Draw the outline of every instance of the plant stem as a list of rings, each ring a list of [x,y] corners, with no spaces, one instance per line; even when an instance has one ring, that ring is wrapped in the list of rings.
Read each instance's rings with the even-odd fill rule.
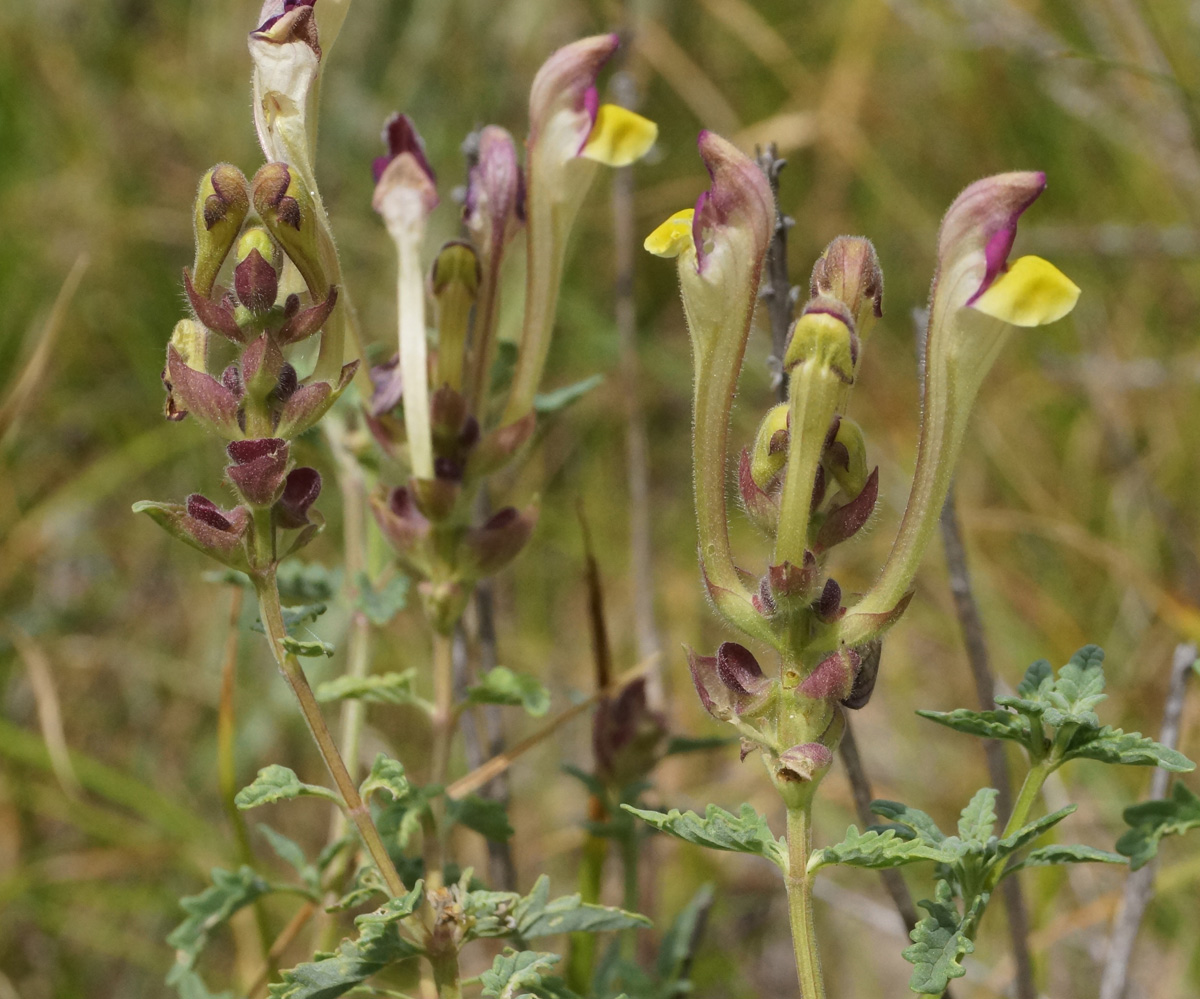
[[[626,833],[621,840],[621,856],[623,872],[623,894],[622,907],[627,911],[636,913],[639,909],[639,845],[638,825],[629,821]],[[622,932],[621,947],[624,956],[629,960],[636,961],[637,955],[638,929],[630,928]]]
[[[433,643],[434,709],[432,715],[432,752],[429,783],[433,785],[444,785],[448,771],[449,759],[456,719],[454,708],[453,677],[453,636],[434,630]],[[426,871],[426,884],[432,887],[440,887],[442,882],[441,872],[444,865],[445,813],[446,798],[442,795],[434,805],[434,822],[425,849]]]
[[[261,619],[278,666],[296,697],[305,720],[343,800],[347,813],[356,826],[366,848],[394,898],[406,894],[406,888],[391,860],[368,810],[347,770],[344,762],[300,664],[296,657],[286,651],[283,644],[286,634],[274,571],[270,570],[255,577]]]
[[[811,851],[811,796],[801,806],[787,809],[788,872],[785,879],[796,966],[802,999],[824,999],[825,995],[812,911],[812,879],[807,870],[808,857]]]

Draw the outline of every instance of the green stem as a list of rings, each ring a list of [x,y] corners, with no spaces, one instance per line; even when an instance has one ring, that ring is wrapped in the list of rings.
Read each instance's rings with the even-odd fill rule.
[[[639,909],[639,844],[638,825],[628,821],[626,834],[621,838],[621,856],[623,872],[623,896],[622,907],[627,911],[636,913]],[[624,956],[627,960],[636,961],[638,932],[636,928],[629,928],[622,932],[621,947]]]
[[[811,797],[802,806],[787,809],[788,871],[785,878],[787,890],[789,914],[801,999],[824,999],[825,994],[812,911],[812,877],[807,870],[808,857],[811,851]]]
[[[588,833],[585,839],[579,873],[579,890],[582,902],[589,904],[600,903],[604,864],[608,850],[608,839]],[[569,989],[581,995],[586,994],[592,981],[597,937],[593,933],[577,932],[570,935],[566,977]],[[595,822],[605,821],[608,817],[607,811],[598,796],[589,796],[589,819]]]
[[[391,860],[366,805],[363,801],[348,771],[301,666],[295,656],[287,652],[283,644],[286,634],[274,571],[268,570],[256,576],[255,582],[262,622],[277,664],[295,695],[306,722],[344,803],[347,814],[355,824],[366,848],[394,898],[406,894],[406,888]]]
[[[457,719],[453,696],[453,649],[451,635],[435,631],[433,635],[433,660],[434,704],[431,719],[433,731],[429,783],[435,785],[445,785],[453,736]],[[441,796],[435,801],[433,829],[428,832],[425,852],[427,885],[435,888],[441,886],[445,855],[445,797]]]

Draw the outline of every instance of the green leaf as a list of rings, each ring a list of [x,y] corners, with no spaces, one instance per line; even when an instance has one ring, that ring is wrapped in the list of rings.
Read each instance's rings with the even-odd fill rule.
[[[1079,844],[1052,844],[1032,851],[1021,861],[1005,870],[1002,877],[1006,877],[1020,870],[1027,868],[1058,865],[1070,863],[1095,862],[1118,864],[1125,864],[1128,860],[1119,854]]]
[[[1150,801],[1131,806],[1124,811],[1124,819],[1131,827],[1116,843],[1116,850],[1129,858],[1131,869],[1136,870],[1148,863],[1157,853],[1160,840],[1166,835],[1179,835],[1200,826],[1200,798],[1180,782],[1175,781],[1170,799]]]
[[[604,381],[604,375],[596,374],[580,381],[547,393],[536,394],[533,403],[535,412],[541,415],[547,415],[563,409],[573,403],[599,385]]]
[[[297,873],[308,888],[315,891],[319,886],[319,873],[315,865],[309,864],[301,847],[294,841],[265,824],[260,823],[257,828],[267,840],[278,857],[295,869]]]
[[[402,574],[395,575],[384,585],[378,589],[373,588],[366,573],[359,573],[356,580],[359,593],[355,606],[377,627],[383,627],[400,611],[406,608],[411,579]]]
[[[1088,645],[1077,651],[1066,665],[1060,669],[1053,683],[1042,687],[1037,696],[1047,704],[1043,716],[1045,723],[1057,728],[1069,724],[1098,726],[1099,720],[1093,709],[1107,697],[1104,693],[1105,679],[1103,668],[1104,652],[1098,646]]]
[[[711,883],[706,883],[694,894],[692,898],[676,917],[663,937],[657,957],[656,968],[659,979],[665,985],[673,984],[677,987],[668,990],[667,996],[679,994],[689,990],[683,987],[705,917],[713,902],[714,888]]]
[[[472,794],[460,799],[452,799],[448,806],[448,817],[451,822],[460,824],[479,833],[489,840],[495,842],[507,842],[514,833],[503,802]]]
[[[1053,679],[1053,668],[1047,660],[1042,659],[1036,661],[1029,666],[1022,681],[1017,688],[1017,693],[1020,698],[1031,699],[1035,697],[1045,681]]]
[[[378,753],[370,772],[360,787],[360,794],[365,799],[375,792],[380,790],[387,791],[395,801],[407,800],[413,792],[413,786],[405,775],[405,770],[402,764],[383,753]]]
[[[513,935],[517,930],[515,912],[522,899],[518,893],[478,890],[467,893],[463,905],[467,928],[467,939],[506,937]]]
[[[313,604],[285,607],[281,607],[281,616],[286,630],[290,635],[294,628],[313,622],[327,611],[326,603],[313,603]],[[260,617],[251,626],[251,630],[265,635],[265,630]]]
[[[736,736],[731,738],[718,736],[706,737],[671,736],[668,740],[665,751],[666,756],[688,753],[699,752],[722,748],[737,744],[740,740]]]
[[[523,996],[536,995],[535,990],[542,984],[543,976],[561,959],[557,954],[528,951],[516,951],[507,947],[504,952],[496,957],[491,968],[481,974],[482,995],[496,999],[519,999]]]
[[[200,894],[182,898],[179,903],[188,916],[167,938],[167,943],[176,949],[176,963],[186,969],[192,969],[200,953],[207,944],[210,933],[229,919],[234,913],[270,891],[270,885],[247,866],[243,866],[234,873],[215,867],[211,873],[213,884]]]
[[[719,850],[755,854],[770,860],[782,869],[786,870],[786,846],[783,841],[775,838],[765,819],[748,804],[741,804],[739,816],[710,804],[703,818],[691,811],[682,814],[677,808],[667,813],[639,809],[627,804],[621,804],[623,809],[639,817],[654,828],[697,845]]]
[[[974,950],[974,945],[967,935],[969,920],[961,917],[952,900],[952,892],[949,883],[943,880],[938,882],[935,900],[922,900],[917,904],[929,913],[909,934],[914,944],[902,951],[902,956],[915,967],[910,980],[910,989],[920,994],[941,995],[952,980],[966,974],[960,960]],[[973,907],[976,919],[986,902],[986,896],[980,896]]]
[[[959,838],[969,844],[980,847],[985,846],[992,835],[996,821],[995,802],[999,792],[992,788],[983,788],[976,793],[962,811],[958,824],[958,832]]]
[[[422,950],[399,935],[398,923],[413,913],[423,897],[423,884],[419,881],[404,897],[390,900],[377,910],[357,917],[354,922],[360,934],[355,940],[344,939],[333,954],[282,972],[280,981],[269,986],[270,999],[334,999],[389,965],[421,954]]]
[[[414,691],[414,683],[417,671],[412,668],[401,672],[390,672],[362,677],[344,676],[319,684],[315,692],[316,699],[322,703],[351,699],[360,699],[368,703],[390,704],[394,705],[413,704],[428,710],[431,706]]]
[[[920,716],[965,734],[986,738],[1014,741],[1027,745],[1030,735],[1030,726],[1027,718],[1008,710],[974,711],[967,709],[958,709],[948,712],[921,710],[915,712]]]
[[[807,864],[808,873],[812,873],[824,866],[837,864],[875,869],[896,867],[920,861],[951,863],[958,858],[958,852],[933,845],[919,838],[901,837],[895,829],[870,829],[860,834],[856,826],[850,825],[842,842],[833,846],[814,850]]]
[[[329,569],[317,563],[304,563],[292,558],[281,563],[277,569],[276,578],[281,600],[295,602],[301,601],[311,603],[331,601],[341,588],[342,573],[339,569]]]
[[[537,679],[500,666],[494,668],[480,678],[479,683],[467,689],[467,698],[470,702],[520,706],[536,718],[546,714],[550,705],[550,694]]]
[[[939,846],[946,840],[946,836],[941,832],[932,818],[926,813],[898,802],[886,800],[874,800],[870,805],[872,813],[889,819],[908,829],[927,845]]]
[[[225,989],[219,993],[211,992],[202,978],[194,969],[180,964],[174,964],[170,970],[166,979],[166,983],[175,989],[180,999],[234,999],[233,994]]]
[[[341,805],[340,799],[333,791],[321,786],[302,783],[293,771],[281,765],[274,764],[260,770],[255,780],[236,795],[234,801],[239,809],[248,809],[284,800],[305,796],[321,797]]]
[[[335,646],[320,639],[304,640],[297,639],[291,636],[285,636],[281,643],[286,651],[296,656],[308,658],[331,657],[335,654]]]
[[[1063,754],[1063,759],[1086,758],[1114,764],[1156,766],[1171,772],[1189,772],[1195,768],[1195,764],[1182,754],[1136,732],[1128,733],[1110,726],[1099,728],[1082,727],[1074,733]]]
[[[1002,858],[1021,849],[1031,843],[1046,831],[1076,811],[1077,805],[1069,805],[1057,811],[1043,816],[1023,826],[1007,837],[998,841],[995,848],[995,857]]]
[[[515,904],[513,911],[513,921],[516,935],[523,939],[533,939],[538,937],[563,933],[586,932],[591,933],[651,926],[647,917],[616,908],[582,902],[579,893],[549,901],[549,878],[543,874],[538,879],[530,893]]]

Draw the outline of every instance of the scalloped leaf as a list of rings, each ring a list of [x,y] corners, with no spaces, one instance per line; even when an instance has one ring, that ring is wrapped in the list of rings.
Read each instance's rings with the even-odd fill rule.
[[[968,917],[961,917],[952,900],[952,892],[949,883],[943,880],[938,882],[935,900],[923,900],[917,903],[929,913],[910,933],[913,944],[902,952],[902,956],[915,967],[909,984],[911,990],[920,994],[941,995],[952,980],[966,974],[960,960],[974,951],[974,945],[967,935],[972,922],[977,919],[986,903],[987,896],[979,896],[975,901]]]
[[[709,803],[704,818],[692,811],[684,812],[674,809],[667,813],[640,809],[622,803],[623,810],[639,817],[654,828],[694,844],[718,850],[754,854],[766,858],[785,871],[787,863],[786,843],[775,837],[765,819],[748,804],[742,804],[738,816]]]
[[[921,861],[951,863],[958,857],[956,852],[932,846],[921,839],[901,836],[896,829],[869,829],[861,834],[855,825],[851,825],[841,843],[813,851],[807,865],[808,872],[813,873],[822,867],[835,864],[875,869],[891,868]]]
[[[1024,859],[1004,871],[1002,878],[1026,868],[1052,866],[1073,863],[1096,862],[1125,865],[1127,858],[1118,854],[1079,844],[1052,844],[1032,850]]]
[[[359,677],[345,675],[318,685],[315,691],[316,699],[323,703],[357,698],[367,703],[399,705],[412,704],[427,709],[431,706],[415,692],[416,669],[412,668],[401,672],[390,672]]]
[[[580,932],[590,933],[646,927],[652,924],[645,916],[616,908],[583,902],[579,893],[549,900],[549,877],[543,874],[538,879],[530,893],[516,903],[513,909],[514,934],[525,940],[554,934]]]
[[[546,714],[550,705],[550,695],[546,688],[535,678],[515,672],[503,666],[497,666],[482,676],[478,683],[467,689],[467,700],[473,703],[497,704],[523,707],[531,716],[540,717]]]
[[[971,845],[981,847],[986,846],[994,830],[997,818],[995,808],[998,791],[992,788],[981,788],[962,810],[958,824],[958,834],[960,839]]]
[[[1016,852],[1035,840],[1046,831],[1077,810],[1077,806],[1072,804],[1054,812],[1040,817],[1028,823],[1008,836],[998,841],[996,845],[996,856],[1002,858]]]
[[[1028,719],[1020,714],[1005,710],[974,711],[967,709],[956,709],[948,712],[917,710],[918,715],[959,732],[980,737],[1013,741],[1028,745],[1030,730]]]
[[[1120,729],[1105,725],[1103,728],[1080,728],[1071,739],[1063,755],[1064,760],[1079,758],[1092,759],[1107,763],[1131,765],[1157,766],[1171,772],[1189,772],[1195,769],[1195,764],[1181,753],[1142,735],[1138,732],[1127,733]]]
[[[928,814],[918,809],[909,807],[900,802],[885,800],[873,800],[870,807],[873,814],[879,815],[907,828],[922,841],[931,846],[941,845],[947,838]]]
[[[449,821],[462,825],[482,835],[491,842],[507,842],[514,834],[503,802],[472,794],[459,799],[452,799],[448,802],[447,815]]]
[[[560,959],[559,955],[543,952],[506,950],[495,958],[492,967],[480,975],[483,996],[495,999],[520,999],[524,996],[532,996],[543,983],[543,978]]]
[[[395,801],[403,801],[410,797],[413,791],[413,785],[407,778],[402,764],[383,753],[378,753],[368,775],[360,786],[360,794],[365,799],[375,792],[387,791]]]
[[[277,764],[272,764],[260,770],[255,780],[248,786],[239,791],[234,800],[238,808],[243,810],[303,796],[322,797],[339,805],[343,804],[336,793],[324,787],[301,782],[295,773],[288,768]]]
[[[1131,869],[1136,870],[1148,863],[1157,853],[1161,839],[1169,835],[1180,835],[1200,826],[1200,798],[1179,781],[1175,781],[1170,799],[1150,801],[1128,807],[1123,813],[1124,819],[1131,827],[1116,843],[1116,850],[1129,858]]]
[[[188,917],[167,936],[167,943],[176,949],[176,964],[184,969],[192,970],[200,953],[207,944],[210,933],[225,922],[236,912],[272,890],[270,885],[248,866],[242,866],[234,873],[217,867],[211,871],[212,885],[199,894],[182,898],[179,904]]]
[[[406,607],[411,581],[406,575],[400,574],[395,575],[386,583],[378,588],[373,587],[366,573],[359,573],[356,579],[358,594],[355,607],[362,612],[373,625],[382,627],[389,623],[395,615]]]

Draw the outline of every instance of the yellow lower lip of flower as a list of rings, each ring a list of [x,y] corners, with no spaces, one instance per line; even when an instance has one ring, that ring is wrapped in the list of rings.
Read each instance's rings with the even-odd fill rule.
[[[613,167],[626,166],[641,158],[652,146],[657,139],[658,127],[653,121],[617,105],[606,104],[599,107],[593,126],[579,155]]]
[[[644,249],[657,256],[669,258],[676,257],[691,244],[694,209],[689,208],[675,213],[647,236],[644,242]]]
[[[1055,266],[1042,258],[1030,255],[1018,259],[970,306],[982,313],[1019,327],[1034,327],[1054,322],[1071,312],[1077,301],[1081,290]]]

